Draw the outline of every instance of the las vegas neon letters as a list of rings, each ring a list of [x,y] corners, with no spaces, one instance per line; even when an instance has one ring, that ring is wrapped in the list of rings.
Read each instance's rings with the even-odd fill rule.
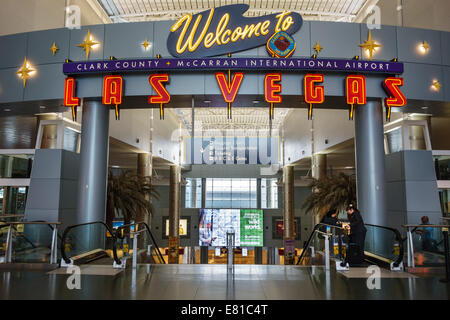
[[[366,104],[367,98],[365,77],[362,75],[348,75],[345,80],[345,93],[347,104],[354,104],[361,105]],[[304,78],[304,92],[305,102],[313,104],[318,104],[323,103],[325,98],[324,91],[324,87],[316,84],[323,82],[324,74],[307,74]],[[386,107],[401,107],[406,105],[407,100],[402,92],[400,88],[404,83],[403,78],[395,77],[389,77],[384,80],[382,84],[388,96],[385,100]],[[103,87],[103,104],[121,104],[123,99],[123,80],[121,76],[105,76]],[[232,80],[228,83],[224,73],[216,73],[216,79],[225,102],[230,103],[234,102],[244,77],[244,73],[239,72],[233,74]],[[170,102],[171,97],[165,86],[170,80],[168,74],[152,74],[149,78],[149,83],[154,90],[156,94],[149,97],[149,104],[165,104]],[[269,103],[281,103],[282,98],[279,94],[282,88],[281,79],[281,74],[277,73],[270,73],[265,76],[264,83],[265,100]],[[64,106],[79,106],[81,99],[75,96],[76,86],[76,79],[72,77],[65,78]]]

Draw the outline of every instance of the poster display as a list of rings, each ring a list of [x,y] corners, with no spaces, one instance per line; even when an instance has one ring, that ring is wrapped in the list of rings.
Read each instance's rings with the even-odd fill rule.
[[[199,246],[226,246],[226,233],[230,232],[235,234],[235,246],[263,246],[263,211],[258,209],[201,209],[199,219]]]

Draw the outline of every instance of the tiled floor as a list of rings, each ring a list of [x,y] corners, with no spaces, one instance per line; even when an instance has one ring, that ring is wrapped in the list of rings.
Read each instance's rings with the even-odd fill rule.
[[[450,284],[441,283],[438,278],[425,278],[410,276],[406,274],[383,274],[380,280],[381,290],[367,288],[367,280],[364,276],[364,270],[355,269],[346,276],[333,270],[326,272],[323,267],[248,265],[236,265],[234,275],[228,273],[225,265],[139,265],[136,270],[129,268],[115,275],[95,275],[81,274],[81,289],[68,290],[66,283],[70,275],[40,272],[0,272],[0,299],[190,299],[239,299],[261,300],[268,299],[438,299],[450,299]]]

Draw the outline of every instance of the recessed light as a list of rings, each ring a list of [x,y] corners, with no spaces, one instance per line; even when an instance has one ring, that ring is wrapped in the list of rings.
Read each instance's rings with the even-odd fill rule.
[[[253,100],[252,102],[255,104],[259,103],[261,101],[257,100]]]
[[[40,109],[46,109],[46,106],[40,106]]]
[[[203,101],[206,105],[207,104],[211,103],[211,100],[205,100]]]
[[[427,106],[423,106],[423,107],[420,108],[424,110],[428,109],[428,107]]]
[[[7,108],[5,108],[4,111],[7,112],[11,111],[11,109]]]

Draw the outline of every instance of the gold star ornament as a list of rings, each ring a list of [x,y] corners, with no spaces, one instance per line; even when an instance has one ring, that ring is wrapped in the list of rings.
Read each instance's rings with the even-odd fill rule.
[[[423,41],[420,45],[419,48],[421,52],[421,53],[426,54],[430,48],[429,43],[428,45],[427,41]]]
[[[364,43],[359,45],[361,47],[366,50],[367,55],[368,53],[369,60],[372,60],[374,52],[376,52],[377,48],[383,47],[382,46],[382,45],[377,43],[372,39],[371,30],[369,30],[368,38]]]
[[[433,90],[437,92],[439,92],[442,86],[438,80],[433,80],[432,85],[431,85]]]
[[[85,39],[81,44],[77,45],[77,47],[81,47],[86,53],[86,61],[87,59],[88,61],[91,50],[96,48],[99,44],[99,42],[97,42],[94,40],[90,31],[90,29],[88,29],[88,32]]]
[[[319,41],[317,41],[316,45],[313,47],[317,54],[321,53],[320,52],[323,48],[324,47],[320,46]]]
[[[145,48],[143,49],[147,51],[148,49],[151,45],[149,41],[148,42],[148,38],[146,38],[144,42],[141,44],[141,45]]]
[[[36,70],[32,68],[31,64],[28,62],[26,56],[23,63],[23,64],[19,70],[15,73],[23,80],[23,86],[25,89],[27,79],[34,75],[36,71]]]
[[[59,49],[56,45],[54,41],[52,47],[51,45],[50,52],[51,50],[53,57]]]

